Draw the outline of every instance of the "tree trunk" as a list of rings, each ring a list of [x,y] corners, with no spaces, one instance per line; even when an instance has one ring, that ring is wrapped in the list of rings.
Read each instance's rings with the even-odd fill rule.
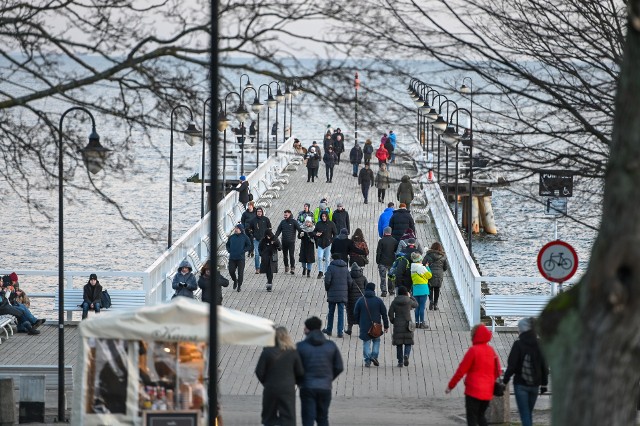
[[[588,270],[579,285],[555,298],[540,316],[540,328],[544,349],[551,368],[553,388],[552,422],[556,425],[635,425],[640,375],[640,71],[640,0],[630,0],[629,4],[630,18],[615,104],[614,128],[609,162],[606,175],[603,215],[598,237],[592,250]]]

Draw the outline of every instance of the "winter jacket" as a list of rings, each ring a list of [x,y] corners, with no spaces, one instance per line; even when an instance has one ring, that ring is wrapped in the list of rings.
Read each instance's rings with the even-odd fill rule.
[[[383,236],[384,228],[388,226],[392,215],[393,215],[394,209],[393,207],[387,207],[381,214],[378,221],[378,233],[380,238],[384,237]]]
[[[356,264],[351,267],[350,273],[352,280],[352,282],[348,290],[348,296],[347,311],[352,317],[356,302],[361,298],[364,293],[366,285],[368,281],[366,277],[363,275],[363,271],[361,267]]]
[[[494,382],[500,374],[500,362],[496,353],[492,347],[488,345],[492,335],[485,325],[479,325],[472,340],[473,344],[466,352],[458,368],[449,383],[448,388],[453,389],[462,377],[466,375],[465,382],[465,394],[474,398],[485,401],[490,401],[493,397]]]
[[[263,216],[257,216],[251,220],[247,229],[247,234],[252,238],[259,241],[263,239],[266,231],[272,227],[270,220],[266,216],[262,215]]]
[[[315,226],[310,227],[310,229],[305,228],[304,225],[301,227],[302,231],[298,233],[298,237],[301,241],[299,256],[299,262],[304,263],[315,263],[316,250],[314,232]]]
[[[395,277],[395,287],[404,286],[410,293],[412,290],[411,263],[411,262],[405,254],[400,254],[395,257],[398,261],[396,266]]]
[[[331,261],[324,276],[325,289],[327,292],[327,302],[344,303],[348,303],[348,289],[352,282],[352,280],[347,263],[341,259]]]
[[[304,372],[304,376],[299,384],[300,388],[313,389],[331,390],[332,386],[332,382],[344,369],[341,355],[336,344],[332,341],[326,339],[320,330],[312,330],[307,335],[305,339],[297,344],[297,349],[303,365]]]
[[[300,382],[304,375],[304,370],[303,365],[297,350],[283,350],[278,347],[265,347],[262,352],[258,361],[255,372],[258,379],[266,389],[284,392],[294,392],[296,383]]]
[[[300,226],[296,220],[291,217],[287,219],[283,219],[280,223],[276,231],[275,236],[277,237],[282,233],[282,242],[295,242],[296,240],[297,232],[300,231]]]
[[[413,187],[410,181],[410,177],[406,175],[401,178],[401,182],[398,188],[397,193],[397,198],[400,203],[404,203],[408,205],[411,203],[414,197]]]
[[[376,175],[375,182],[375,184],[378,189],[382,189],[386,190],[386,189],[390,188],[390,174],[388,170],[379,170]]]
[[[392,337],[392,345],[414,345],[414,333],[408,329],[408,325],[412,318],[411,310],[418,307],[418,302],[412,297],[405,295],[397,295],[392,301],[388,311],[389,321],[393,324]]]
[[[372,322],[382,323],[385,330],[389,328],[389,322],[387,314],[387,309],[382,300],[376,296],[374,290],[364,290],[364,297],[361,297],[357,302],[354,309],[354,319],[359,325],[359,338],[364,341],[372,340],[372,337],[368,335],[368,330],[372,327]]]
[[[192,268],[188,261],[184,260],[179,264],[178,271],[175,275],[172,281],[172,287],[175,291],[174,296],[182,296],[192,298],[194,298],[193,291],[197,290],[197,282],[195,276],[192,272]],[[185,267],[189,268],[189,272],[183,275],[180,270]]]
[[[369,251],[367,243],[364,241],[353,241],[353,245],[349,250],[349,265],[355,262],[358,266],[363,267],[366,265],[365,258],[368,260]]]
[[[344,135],[341,133],[336,133],[338,132],[334,133],[332,137],[333,143],[333,147],[336,153],[341,153],[345,151],[344,146]]]
[[[318,161],[322,156],[322,151],[318,145],[316,144],[317,145],[312,145],[308,148],[307,153],[309,153],[311,152],[311,148],[315,148],[315,153],[316,153],[318,157]]]
[[[394,147],[392,143],[391,144],[390,139],[387,139],[384,146],[385,148],[388,152],[390,158],[390,154],[393,153],[394,149]]]
[[[326,207],[326,209],[322,210],[318,206],[314,211],[313,213],[314,223],[318,223],[320,221],[321,217],[320,217],[322,212],[326,212],[328,215],[328,220],[331,221],[333,217],[334,212],[333,211],[330,207]]]
[[[348,233],[351,234],[350,227],[350,223],[349,214],[346,210],[342,209],[343,210],[338,209],[333,212],[332,220],[336,226],[336,228],[339,232],[342,229],[347,229]]]
[[[507,367],[504,376],[505,383],[508,383],[511,377],[514,376],[514,384],[528,386],[547,386],[548,382],[548,367],[545,359],[540,349],[537,337],[534,330],[530,330],[520,334],[518,339],[513,344],[509,355]],[[524,359],[529,354],[530,366],[534,369],[531,371],[523,371]],[[524,377],[528,377],[532,382],[528,383]]]
[[[359,145],[357,143],[350,151],[350,155],[349,156],[351,165],[352,164],[361,164],[363,157],[363,152]]]
[[[324,139],[323,140],[323,145],[325,153],[327,152],[329,147],[333,147],[333,140],[331,135],[325,135]]]
[[[409,227],[411,229],[415,232],[416,229],[414,220],[410,213],[407,209],[401,208],[394,211],[389,222],[389,225],[392,229],[392,236],[399,241]]]
[[[411,263],[411,276],[413,287],[413,296],[420,296],[429,295],[430,291],[429,290],[428,282],[432,275],[432,274],[428,267],[425,266],[418,262]]]
[[[361,250],[354,245],[353,241],[343,234],[339,234],[333,241],[331,244],[331,254],[339,254],[341,259],[346,262],[349,262],[349,254],[352,252],[360,254],[365,254],[365,252]]]
[[[307,211],[302,210],[302,211],[299,212],[297,216],[297,220],[301,226],[302,225],[303,225],[305,221],[306,217],[311,217],[313,221],[314,217],[314,213],[311,210]],[[315,224],[315,219],[314,222]]]
[[[397,138],[395,133],[391,132],[390,133],[388,137],[388,138],[392,145],[394,149],[394,151],[397,145]]]
[[[324,248],[330,246],[338,233],[335,225],[332,221],[329,220],[325,221],[320,221],[316,223],[314,234],[317,247]],[[320,235],[316,234],[320,233]]]
[[[392,265],[395,259],[395,253],[398,243],[392,236],[387,235],[378,240],[376,251],[376,264],[385,266],[388,268]]]
[[[198,286],[202,291],[201,297],[203,302],[212,303],[212,295],[211,288],[212,284],[210,276],[201,275],[198,281]],[[223,300],[222,291],[222,287],[228,287],[229,283],[229,280],[223,276],[219,271],[216,271],[217,275],[217,280],[218,284],[215,290],[217,294],[217,305],[221,305]]]
[[[320,157],[318,153],[314,153],[310,151],[309,150],[305,156],[306,163],[306,167],[310,169],[317,169],[319,166]]]
[[[373,149],[372,143],[369,141],[370,142],[365,142],[365,144],[362,150],[363,152],[365,162],[366,161],[370,161],[374,150]]]
[[[271,270],[272,264],[272,256],[282,249],[280,242],[276,236],[272,239],[266,238],[261,239],[258,249],[260,256],[260,273],[266,273]]]
[[[90,304],[101,303],[102,297],[102,287],[98,281],[94,287],[88,282],[83,288],[83,302],[86,302]]]
[[[335,166],[338,161],[338,157],[336,153],[333,151],[328,151],[324,154],[323,158],[323,162],[324,162],[326,167],[331,168]]]
[[[376,157],[379,161],[384,162],[389,158],[389,154],[383,144],[381,144],[379,148],[376,151]]]
[[[372,186],[374,183],[374,178],[373,171],[370,169],[364,168],[360,170],[358,177],[358,184],[364,186]]]
[[[234,190],[239,192],[239,202],[240,202],[245,205],[250,201],[249,198],[249,185],[248,181],[244,180],[246,181],[241,182],[239,186],[235,187]]]
[[[234,232],[228,239],[226,243],[226,249],[229,254],[229,260],[243,260],[245,257],[245,252],[249,252],[253,250],[253,246],[251,241],[248,236],[244,233],[237,234]]]
[[[444,272],[448,269],[448,264],[446,256],[443,252],[435,250],[429,249],[425,255],[422,263],[428,263],[429,268],[432,273],[432,277],[429,281],[430,286],[438,288],[442,286]]]
[[[245,230],[246,230],[251,220],[257,216],[255,207],[252,212],[248,210],[248,209],[244,211],[241,217],[240,223],[244,226]]]

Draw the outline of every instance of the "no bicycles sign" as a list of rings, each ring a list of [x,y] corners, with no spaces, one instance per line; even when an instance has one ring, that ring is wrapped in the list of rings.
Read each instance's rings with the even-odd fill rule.
[[[550,281],[560,283],[566,281],[574,275],[577,269],[578,263],[578,257],[574,248],[566,242],[557,240],[548,243],[541,248],[538,255],[537,262],[538,268],[543,277]]]

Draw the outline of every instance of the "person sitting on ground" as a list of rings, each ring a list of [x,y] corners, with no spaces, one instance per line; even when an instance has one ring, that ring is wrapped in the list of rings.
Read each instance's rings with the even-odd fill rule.
[[[102,287],[99,282],[96,274],[91,274],[87,283],[83,289],[83,302],[81,306],[83,311],[82,316],[82,320],[86,319],[88,315],[88,311],[91,309],[95,311],[95,313],[100,313],[101,306],[102,302]]]
[[[182,296],[190,298],[194,298],[193,292],[198,288],[195,276],[192,272],[192,268],[188,261],[186,259],[180,263],[178,270],[173,279],[172,284],[172,288],[176,291],[172,297]]]

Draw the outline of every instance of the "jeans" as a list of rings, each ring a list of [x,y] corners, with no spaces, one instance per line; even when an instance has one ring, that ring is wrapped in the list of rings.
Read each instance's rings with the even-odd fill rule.
[[[465,405],[467,421],[467,426],[486,426],[488,425],[487,421],[485,417],[485,413],[489,405],[489,401],[485,401],[481,400],[465,395]]]
[[[30,311],[28,307],[22,304],[21,304],[14,305],[15,308],[21,311],[23,315],[21,319],[23,321],[27,321],[32,324],[35,324],[37,320]]]
[[[255,239],[253,240],[254,252],[254,264],[256,269],[259,269],[260,267],[260,258],[259,249],[258,249],[260,241]]]
[[[82,317],[83,319],[87,318],[91,303],[85,301],[85,302],[82,303],[82,312],[83,310]],[[101,304],[98,302],[94,304],[94,309],[96,313],[100,313]]]
[[[359,175],[358,174],[359,165],[356,163],[354,163],[352,164],[353,170],[353,175],[355,176]]]
[[[331,244],[325,248],[317,247],[318,267],[318,271],[323,273],[327,271],[326,270],[330,261],[331,249]]]
[[[328,416],[329,408],[331,401],[331,390],[321,389],[300,388],[301,413],[302,421],[302,426],[314,426],[314,420],[318,426],[329,426]]]
[[[362,193],[365,201],[368,201],[368,195],[370,186],[367,184],[363,184],[361,187]]]
[[[519,413],[521,418],[522,426],[532,426],[532,414],[538,395],[539,390],[538,386],[530,386],[514,384],[514,391]]]
[[[295,266],[295,259],[294,255],[295,245],[295,241],[283,241],[282,244],[283,259],[285,267],[288,267],[290,263],[292,270]],[[287,258],[287,254],[289,255]]]
[[[380,338],[374,338],[369,340],[363,341],[363,355],[365,363],[370,363],[372,359],[377,359],[379,355],[380,342]]]
[[[334,171],[334,167],[333,166],[329,167],[330,166],[325,166],[326,178],[328,182],[332,181]]]
[[[387,266],[379,264],[378,266],[378,270],[380,278],[380,286],[381,292],[386,292],[387,290],[387,276],[388,270]],[[392,290],[391,285],[391,281],[389,281],[389,290]]]
[[[416,324],[422,322],[424,322],[425,314],[425,309],[426,301],[428,297],[427,295],[422,295],[424,296],[414,296],[419,305],[415,312],[415,320]]]
[[[241,286],[243,282],[244,271],[245,267],[245,259],[235,260],[230,259],[228,263],[228,270],[231,278],[234,283],[237,283],[238,286]],[[236,269],[237,271],[237,278],[236,275]]]
[[[410,353],[411,353],[412,345],[397,345],[396,347],[397,357],[398,362],[403,362],[404,358],[404,356],[409,357]],[[404,350],[403,351],[403,346],[404,346]]]
[[[327,318],[327,323],[326,328],[327,332],[331,333],[333,328],[334,318],[334,314],[337,304],[338,310],[338,315],[337,334],[342,336],[344,325],[344,313],[345,303],[339,302],[328,302],[329,308]]]
[[[302,263],[301,265],[304,273],[304,270],[308,270],[310,271],[312,269],[313,263]]]
[[[394,150],[391,154],[390,162],[393,163],[395,162],[395,156],[396,158],[395,152],[395,148]]]

